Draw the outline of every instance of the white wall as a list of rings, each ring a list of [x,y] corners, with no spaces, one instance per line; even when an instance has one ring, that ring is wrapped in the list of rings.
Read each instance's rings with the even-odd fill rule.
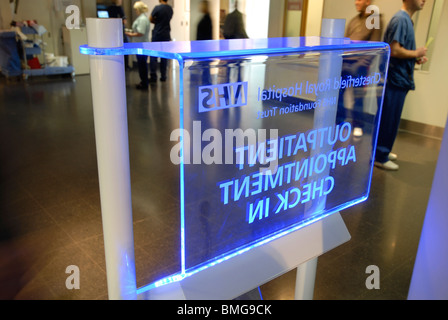
[[[285,0],[270,0],[269,20],[268,35],[269,38],[278,37],[283,37],[283,30],[285,6]]]
[[[415,71],[416,90],[409,93],[406,100],[402,118],[408,120],[438,127],[444,127],[448,112],[448,95],[446,75],[448,74],[448,64],[446,60],[446,53],[448,50],[448,37],[444,34],[448,28],[448,1],[445,2],[436,40],[433,43],[433,54],[429,72],[423,71]],[[323,18],[351,19],[357,13],[354,6],[354,1],[346,0],[326,0],[323,9]],[[423,46],[426,41],[427,28],[432,5],[434,0],[428,0],[423,10],[419,16],[415,15],[414,20],[418,17],[416,28],[417,45]],[[402,1],[378,0],[373,3],[379,7],[384,20],[384,24],[387,25],[392,16],[401,8]]]
[[[216,0],[211,0],[209,6],[210,13],[212,21],[213,31],[213,39],[218,40],[219,38],[220,32],[219,27],[220,29],[219,23],[220,25],[220,1]]]
[[[9,29],[9,24],[12,19],[11,10],[9,5],[9,1],[5,0],[0,0],[0,16],[1,16],[0,20],[1,24],[0,25],[0,29]]]
[[[302,17],[303,11],[288,11],[286,16],[285,37],[299,37],[301,34],[301,29]]]
[[[251,1],[249,0],[238,0],[238,10],[244,14],[242,15],[246,14],[246,1]],[[229,0],[229,13],[234,11],[235,9],[235,0]]]
[[[308,10],[307,19],[306,23],[305,36],[320,36],[322,16],[324,7],[324,3],[329,2],[322,0],[313,0],[308,2]],[[342,0],[346,2],[348,0]]]
[[[435,174],[420,240],[409,291],[408,300],[448,300],[448,217],[447,213],[448,201],[446,194],[448,187],[448,125],[445,129],[444,139],[442,143],[439,159]]]
[[[246,0],[246,31],[250,39],[251,38],[267,38],[268,34],[269,18],[270,0]]]
[[[202,13],[199,11],[200,5],[201,0],[191,0],[190,3],[190,24],[191,22],[190,29],[190,40],[196,40],[197,28],[197,26],[199,22],[202,17]],[[213,23],[211,27],[215,26]]]
[[[170,23],[171,27],[171,36],[173,40],[182,41],[190,41],[190,13],[189,9],[190,5],[190,0],[174,0],[174,4],[173,9],[174,12],[173,17]]]

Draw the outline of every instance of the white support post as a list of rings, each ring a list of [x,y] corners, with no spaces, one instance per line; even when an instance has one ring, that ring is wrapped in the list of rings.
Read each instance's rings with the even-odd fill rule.
[[[296,281],[295,294],[295,300],[313,300],[314,292],[314,288],[317,265],[318,258],[315,258],[301,265],[297,269]]]
[[[418,248],[408,294],[408,300],[448,300],[448,217],[447,213],[448,203],[447,195],[448,183],[448,120],[447,122],[438,160],[425,217]]]
[[[345,19],[322,19],[321,32],[321,37],[332,38],[344,38],[345,32],[345,26],[346,22]]]
[[[93,102],[95,130],[103,228],[108,290],[109,300],[131,300],[137,298],[135,268],[130,176],[129,151],[124,60],[123,56],[102,56],[90,56],[90,70]],[[104,19],[88,18],[87,23],[88,46],[99,48],[106,48],[123,47],[122,23],[121,19]]]

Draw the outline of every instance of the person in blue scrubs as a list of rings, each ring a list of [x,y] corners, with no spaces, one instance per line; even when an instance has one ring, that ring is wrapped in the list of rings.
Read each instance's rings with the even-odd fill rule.
[[[397,155],[391,152],[397,135],[402,112],[406,96],[409,90],[415,90],[414,75],[414,68],[416,63],[421,64],[426,63],[428,59],[426,58],[427,48],[423,47],[416,49],[414,26],[411,19],[415,12],[423,9],[426,0],[403,0],[402,9],[394,15],[388,25],[384,35],[384,42],[389,43],[391,50],[391,56],[382,112],[380,126],[378,136],[377,150],[375,156],[375,166],[382,169],[389,170],[398,170],[399,166],[392,161],[397,160]]]

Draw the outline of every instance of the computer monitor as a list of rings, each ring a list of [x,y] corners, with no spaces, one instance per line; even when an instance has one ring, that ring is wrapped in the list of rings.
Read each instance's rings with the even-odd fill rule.
[[[100,11],[97,11],[98,18],[109,18],[109,14],[108,11],[102,10],[98,10]]]
[[[97,17],[100,18],[109,18],[109,15],[108,6],[104,5],[97,5]]]

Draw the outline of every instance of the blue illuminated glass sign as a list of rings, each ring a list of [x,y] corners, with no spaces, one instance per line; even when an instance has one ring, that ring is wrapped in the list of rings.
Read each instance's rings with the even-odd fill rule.
[[[311,37],[307,38],[285,38],[127,44],[123,47],[101,49],[82,46],[81,53],[101,55],[142,54],[178,60],[180,67],[180,127],[171,137],[174,144],[171,161],[179,165],[181,174],[180,211],[181,229],[181,269],[177,275],[160,280],[155,286],[178,280],[319,220],[330,214],[366,200],[369,194],[378,126],[390,52],[388,45],[383,43]]]

